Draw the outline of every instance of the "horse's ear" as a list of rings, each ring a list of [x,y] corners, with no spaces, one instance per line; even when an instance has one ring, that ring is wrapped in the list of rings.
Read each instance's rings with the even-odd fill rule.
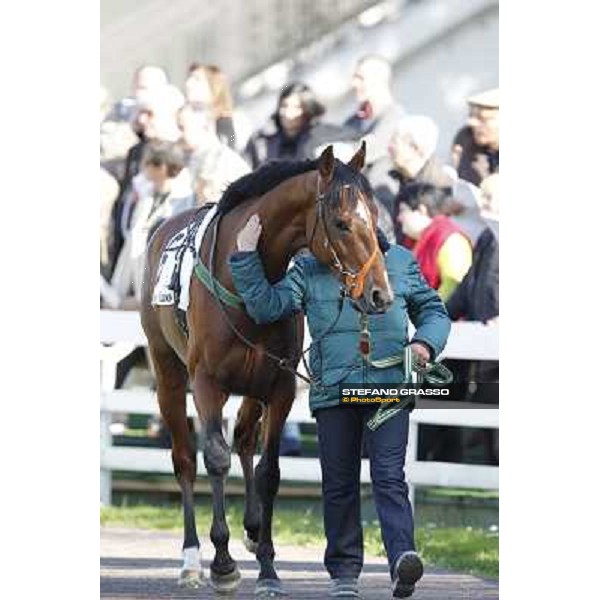
[[[327,183],[332,179],[334,168],[334,162],[335,160],[333,150],[333,146],[329,145],[322,153],[320,157],[319,156],[318,169],[320,174],[325,183]]]
[[[359,149],[349,162],[348,166],[357,171],[360,172],[364,166],[365,162],[366,154],[366,142],[363,140]]]

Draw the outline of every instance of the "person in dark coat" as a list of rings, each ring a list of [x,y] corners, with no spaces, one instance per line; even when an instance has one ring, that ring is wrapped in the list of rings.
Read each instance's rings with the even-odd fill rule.
[[[478,186],[488,175],[499,172],[499,89],[493,89],[471,97],[467,100],[469,107],[469,118],[466,126],[459,130],[454,139],[452,150],[452,160],[460,178]]]
[[[479,321],[485,323],[498,317],[499,311],[499,225],[498,221],[489,221],[488,225],[479,238],[475,247],[473,255],[473,264],[458,287],[448,301],[447,308],[452,319],[457,320],[461,318],[470,321]]]
[[[499,310],[499,174],[487,178],[481,184],[481,214],[486,224],[486,229],[481,233],[474,250],[472,265],[462,281],[448,300],[447,305],[450,316],[453,320],[464,319],[471,321],[489,322],[498,318]]]
[[[296,82],[285,87],[279,97],[276,110],[264,126],[251,136],[244,153],[247,160],[254,169],[271,160],[300,160],[316,158],[319,148],[327,143],[342,142],[353,142],[357,140],[357,135],[353,130],[335,125],[321,122],[321,118],[325,112],[325,107],[319,102],[311,88],[304,83]]]

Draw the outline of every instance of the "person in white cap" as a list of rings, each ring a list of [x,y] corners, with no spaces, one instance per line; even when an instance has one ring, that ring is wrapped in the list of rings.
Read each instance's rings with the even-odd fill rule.
[[[467,99],[469,107],[469,117],[466,126],[461,129],[454,138],[452,149],[452,160],[460,178],[470,182],[478,186],[484,178],[491,174],[499,171],[499,89],[495,88],[475,95]]]

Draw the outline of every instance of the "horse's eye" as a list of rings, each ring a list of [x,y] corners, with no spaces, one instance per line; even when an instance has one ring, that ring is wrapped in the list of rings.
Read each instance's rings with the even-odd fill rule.
[[[342,232],[350,232],[350,227],[348,223],[342,220],[337,219],[335,222],[335,225],[338,230]]]

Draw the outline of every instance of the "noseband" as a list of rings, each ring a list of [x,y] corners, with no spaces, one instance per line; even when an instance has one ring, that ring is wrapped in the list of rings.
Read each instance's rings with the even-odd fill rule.
[[[374,238],[374,249],[370,256],[357,273],[349,269],[344,266],[337,253],[330,237],[325,216],[325,209],[324,202],[325,194],[320,192],[320,184],[321,180],[320,175],[317,175],[317,194],[316,198],[317,210],[317,216],[310,239],[309,248],[312,244],[313,238],[319,221],[323,222],[323,227],[325,235],[324,246],[330,249],[333,259],[333,266],[339,273],[346,292],[353,300],[357,300],[363,293],[365,280],[375,261],[379,247],[376,238]]]

